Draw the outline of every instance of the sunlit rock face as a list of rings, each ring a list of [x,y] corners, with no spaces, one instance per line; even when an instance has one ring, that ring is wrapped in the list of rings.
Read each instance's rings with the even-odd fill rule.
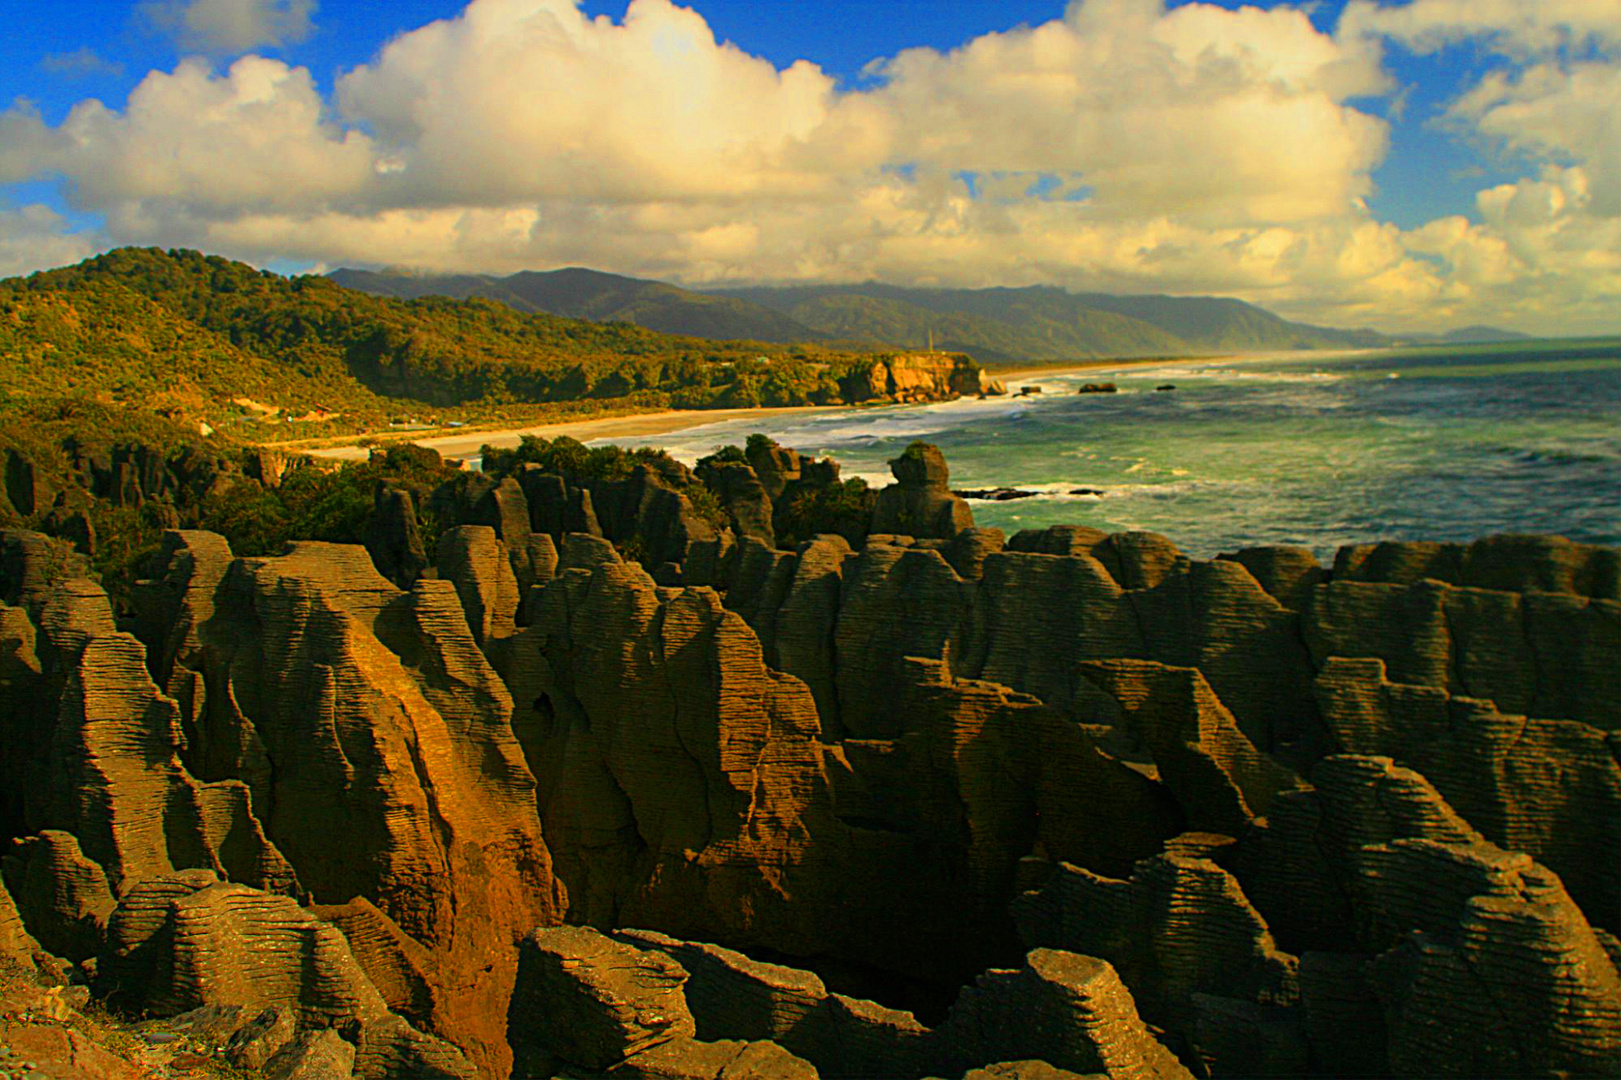
[[[677,478],[649,466],[590,485],[532,468],[466,485],[436,512],[448,528],[425,544],[412,499],[378,493],[368,547],[299,542],[278,557],[238,558],[212,533],[172,531],[122,622],[82,564],[37,533],[0,533],[0,824],[0,955],[20,964],[95,963],[97,993],[156,1014],[236,1008],[243,1055],[337,1061],[358,1075],[545,1075],[609,1069],[628,1076],[1183,1076],[1367,1072],[1602,1074],[1621,1068],[1618,716],[1621,628],[1615,551],[1544,537],[1348,548],[1327,568],[1300,549],[1270,548],[1193,561],[1162,536],[1059,527],[1012,536],[973,527],[933,447],[896,460],[894,487],[851,505],[869,518],[779,549],[800,498],[837,491],[837,467],[763,444],[740,459]],[[715,498],[699,515],[693,483]]]

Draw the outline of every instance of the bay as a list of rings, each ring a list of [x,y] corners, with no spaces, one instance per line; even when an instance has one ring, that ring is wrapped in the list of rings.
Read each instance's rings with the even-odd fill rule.
[[[1013,531],[1061,523],[1164,533],[1195,558],[1266,544],[1305,545],[1327,559],[1340,544],[1386,539],[1468,540],[1494,533],[1555,533],[1585,542],[1621,544],[1621,338],[1155,364],[1014,377],[1011,386],[1038,386],[1040,394],[915,406],[839,409],[759,420],[748,418],[658,436],[614,439],[622,445],[660,445],[686,463],[757,430],[803,453],[837,456],[846,477],[861,476],[878,487],[891,482],[886,463],[916,438],[938,444],[947,455],[954,489],[1012,487],[1039,492],[1029,499],[971,503],[977,523]],[[1080,385],[1107,381],[1119,387],[1113,394],[1077,394]]]

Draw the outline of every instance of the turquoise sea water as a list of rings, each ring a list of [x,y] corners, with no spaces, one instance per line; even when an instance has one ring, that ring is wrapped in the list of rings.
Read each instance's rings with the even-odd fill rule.
[[[1166,534],[1195,558],[1262,544],[1301,544],[1327,558],[1341,544],[1380,539],[1467,540],[1496,532],[1548,532],[1588,542],[1621,543],[1621,339],[1142,366],[1010,379],[1011,386],[1041,386],[1040,395],[917,406],[850,409],[716,424],[651,438],[611,440],[628,445],[662,445],[687,462],[757,430],[803,452],[836,455],[845,473],[888,484],[887,462],[915,438],[935,442],[947,453],[953,488],[1016,487],[1041,491],[1037,497],[999,503],[972,502],[977,523],[1009,531],[1058,523],[1081,523],[1112,531],[1142,528]],[[1115,382],[1120,393],[1077,395],[1080,383]],[[1102,496],[1069,494],[1081,487],[1102,490]]]

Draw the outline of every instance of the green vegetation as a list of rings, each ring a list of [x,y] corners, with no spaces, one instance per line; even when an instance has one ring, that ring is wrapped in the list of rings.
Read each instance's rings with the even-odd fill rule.
[[[669,476],[687,471],[661,450],[646,448],[625,449],[616,445],[589,447],[569,436],[560,436],[552,440],[526,434],[516,448],[502,449],[487,445],[481,448],[484,472],[499,477],[514,473],[526,464],[535,464],[550,472],[560,474],[573,483],[584,484],[627,479],[638,464],[648,465]]]
[[[476,275],[433,275],[341,269],[330,274],[332,282],[372,294],[407,299],[429,296],[462,298],[479,297],[498,301],[522,312],[539,312],[597,321],[623,321],[661,332],[713,339],[742,339],[785,343],[817,340],[821,335],[786,315],[747,301],[699,293],[665,283],[576,268],[545,272],[526,271],[503,277]]]
[[[279,485],[264,485],[252,477],[257,448],[216,438],[206,439],[193,430],[153,414],[79,399],[16,409],[0,427],[0,465],[26,462],[33,486],[41,493],[32,512],[22,513],[8,497],[0,498],[0,526],[43,527],[53,513],[83,513],[96,540],[90,566],[119,601],[158,549],[164,529],[178,527],[207,529],[224,535],[238,555],[277,554],[289,541],[306,539],[362,543],[378,484],[410,488],[421,496],[463,473],[442,463],[437,454],[412,446],[393,447],[369,460],[328,469],[306,459],[294,459]],[[169,491],[135,505],[122,501],[115,492],[86,490],[84,469],[75,467],[75,458],[99,458],[109,465],[119,454],[135,451],[153,458],[174,483]],[[418,498],[424,541],[430,544],[440,530],[435,508]],[[56,493],[67,493],[60,511],[50,505]]]
[[[627,449],[614,445],[589,447],[566,435],[549,440],[534,436],[523,436],[518,447],[501,449],[486,445],[481,450],[484,473],[499,477],[508,475],[531,463],[562,476],[574,485],[585,486],[628,479],[637,465],[645,465],[655,470],[665,482],[686,496],[696,512],[719,529],[728,523],[727,515],[712,492],[687,469],[661,449],[644,447]]]
[[[491,300],[429,297],[405,301],[368,295],[315,276],[288,278],[198,252],[120,249],[71,267],[0,282],[0,411],[66,395],[131,406],[262,441],[383,427],[390,423],[461,420],[535,411],[568,403],[574,416],[605,410],[824,404],[840,401],[839,378],[876,363],[876,358],[801,346],[674,337],[623,322],[595,323],[516,310]]]
[[[941,350],[966,351],[984,363],[1020,364],[1151,355],[1171,356],[1263,350],[1364,347],[1388,344],[1390,339],[1370,331],[1329,329],[1291,322],[1242,301],[1209,297],[1123,296],[1073,293],[1053,287],[966,289],[907,288],[865,282],[853,285],[765,287],[720,290],[718,294],[769,308],[786,315],[830,340],[858,347],[880,341],[891,347],[920,349],[930,342]]]
[[[856,349],[928,347],[969,352],[982,362],[1016,364],[1154,355],[1173,356],[1278,349],[1366,347],[1393,343],[1390,338],[1368,331],[1346,331],[1293,323],[1241,301],[1209,297],[1129,296],[1072,293],[1052,287],[961,289],[905,288],[874,283],[729,289],[702,293],[667,284],[576,268],[549,272],[524,272],[505,277],[426,275],[339,270],[332,277],[344,285],[387,297],[487,297],[520,310],[583,318],[620,320],[657,330],[709,338],[750,338],[764,341],[846,343]],[[1503,331],[1470,327],[1447,336],[1451,340],[1504,337]]]
[[[853,478],[821,487],[798,487],[785,493],[773,515],[778,547],[791,550],[820,533],[838,533],[854,546],[860,546],[869,529],[876,497],[863,478]]]

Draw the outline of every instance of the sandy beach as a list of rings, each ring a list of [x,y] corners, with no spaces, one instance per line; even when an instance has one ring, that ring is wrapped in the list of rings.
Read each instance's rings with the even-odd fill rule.
[[[405,433],[372,433],[380,443],[409,442],[436,450],[446,458],[475,457],[482,446],[515,447],[524,435],[552,438],[567,435],[583,442],[610,437],[641,437],[663,434],[748,417],[769,417],[854,407],[852,405],[698,410],[675,410],[559,422],[504,429],[468,431],[413,437]],[[995,377],[1008,384],[1010,392],[1018,389],[1011,381],[1097,371],[1115,371],[1142,366],[1174,366],[1219,361],[1224,363],[1348,355],[1375,350],[1303,350],[1189,357],[1092,360],[986,369]],[[354,441],[331,446],[299,450],[312,456],[336,460],[366,460],[371,447],[360,445],[358,435]]]
[[[527,435],[551,438],[566,435],[584,442],[602,438],[657,435],[752,416],[768,417],[817,411],[824,408],[845,408],[849,406],[753,408],[702,410],[675,410],[536,425],[518,428],[435,435],[423,438],[400,437],[382,440],[386,442],[411,442],[437,451],[446,458],[474,457],[484,445],[505,448],[515,446]],[[312,456],[338,460],[366,460],[370,447],[351,443],[302,451]]]

